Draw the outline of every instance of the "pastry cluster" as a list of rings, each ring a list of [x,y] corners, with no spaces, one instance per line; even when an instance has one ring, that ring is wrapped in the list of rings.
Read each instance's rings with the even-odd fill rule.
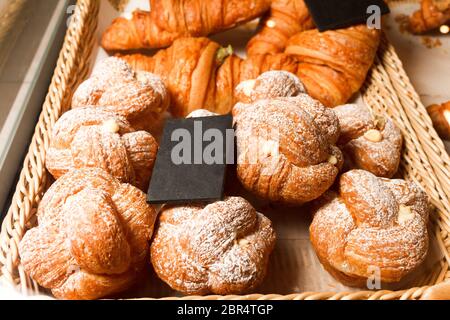
[[[320,33],[315,27],[304,0],[246,0],[242,1],[200,0],[185,2],[170,0],[153,0],[151,4],[151,12],[135,11],[130,19],[117,18],[103,34],[102,43],[104,48],[130,63],[137,70],[144,70],[162,76],[173,102],[170,111],[175,117],[184,117],[195,109],[203,108],[221,114],[229,113],[238,99],[234,94],[234,88],[243,81],[255,78],[266,71],[283,70],[293,73],[301,80],[307,93],[329,108],[346,103],[360,89],[373,62],[380,42],[380,30],[370,29],[364,24]],[[233,54],[231,47],[223,47],[205,37],[213,33],[233,27],[261,16],[259,31],[247,44],[247,58],[243,59]],[[163,48],[153,55],[145,53],[126,53],[131,49],[146,49]]]
[[[96,299],[116,294],[132,286],[148,267],[152,267],[158,277],[172,288],[185,294],[238,294],[256,291],[265,276],[276,239],[275,225],[241,196],[227,197],[220,201],[161,206],[159,214],[146,201],[145,191],[149,183],[158,148],[157,137],[167,111],[174,117],[196,117],[233,113],[237,146],[236,178],[246,190],[272,203],[295,206],[312,203],[313,222],[310,227],[310,239],[321,263],[335,278],[350,286],[363,286],[376,267],[383,282],[398,282],[423,262],[428,250],[427,226],[429,210],[428,196],[414,183],[392,178],[398,170],[403,140],[400,130],[389,117],[372,113],[367,107],[346,103],[361,87],[374,60],[381,34],[362,25],[321,33],[316,29],[303,0],[196,0],[190,1],[150,0],[152,12],[138,10],[129,18],[117,18],[103,34],[102,46],[116,55],[100,62],[90,76],[73,94],[72,108],[55,123],[46,156],[46,167],[56,180],[43,196],[38,209],[38,225],[28,231],[20,242],[19,251],[24,270],[40,285],[51,290],[55,297],[65,299]],[[204,37],[236,26],[261,16],[259,31],[247,45],[248,57],[244,59],[234,55],[231,47],[224,47]],[[127,50],[162,48],[153,55],[127,52]]]

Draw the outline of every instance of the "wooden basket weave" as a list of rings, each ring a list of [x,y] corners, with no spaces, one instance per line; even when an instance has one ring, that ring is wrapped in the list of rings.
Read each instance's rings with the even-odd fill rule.
[[[450,160],[442,142],[436,134],[426,110],[412,86],[391,44],[384,38],[381,44],[378,56],[362,90],[362,96],[367,105],[379,112],[385,112],[392,117],[403,133],[405,145],[399,173],[405,178],[416,181],[425,188],[436,208],[431,218],[432,229],[437,239],[443,258],[425,280],[423,286],[399,291],[319,292],[308,292],[286,295],[270,294],[266,295],[256,294],[241,296],[188,296],[175,299],[283,299],[288,300],[311,299],[417,299],[435,296],[444,290],[448,290],[448,284],[439,284],[450,279]],[[81,80],[87,76],[96,27],[98,22],[99,0],[78,0],[77,6],[68,30],[57,64],[51,84],[29,148],[11,204],[2,225],[0,236],[0,279],[25,293],[36,293],[41,290],[36,283],[25,274],[18,253],[18,245],[27,229],[34,225],[36,209],[44,192],[48,186],[49,177],[44,165],[44,161],[52,129],[55,122],[69,106],[71,95]]]

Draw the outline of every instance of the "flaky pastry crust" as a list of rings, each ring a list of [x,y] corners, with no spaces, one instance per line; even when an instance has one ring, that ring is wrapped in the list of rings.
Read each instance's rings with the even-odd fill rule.
[[[88,167],[100,168],[111,174],[122,182],[128,182],[144,190],[148,187],[158,148],[158,144],[150,133],[143,131],[135,131],[124,117],[112,113],[103,108],[78,108],[66,112],[55,124],[50,145],[46,155],[46,166],[50,173],[57,179],[70,170]]]
[[[151,247],[151,258],[153,266],[158,276],[174,289],[187,294],[237,294],[251,291],[262,281],[265,275],[269,257],[275,243],[275,233],[268,218],[257,212],[245,199],[238,197],[228,197],[223,200],[208,204],[196,204],[181,206],[170,206],[163,208]]]
[[[236,129],[237,149],[237,172],[239,179],[245,188],[263,198],[276,202],[281,202],[286,204],[299,205],[317,198],[325,192],[333,183],[342,166],[343,160],[342,153],[336,146],[340,131],[338,119],[332,110],[325,107],[319,102],[304,94],[293,97],[259,100],[250,104],[237,103],[233,110],[233,114]]]
[[[101,107],[125,117],[135,129],[140,129],[153,132],[159,128],[163,113],[166,111],[169,105],[169,97],[164,84],[159,76],[143,71],[134,72],[130,66],[124,61],[115,57],[110,57],[101,61],[94,70],[90,78],[83,82],[74,93],[72,101],[72,108],[87,107]]]
[[[19,245],[19,252],[24,270],[40,285],[51,290],[54,296],[61,299],[96,299],[122,291],[131,286],[145,265],[156,214],[155,210],[147,204],[145,194],[138,189],[128,184],[123,184],[101,169],[82,169],[71,171],[55,182],[44,195],[37,212],[38,226],[28,230]]]
[[[325,269],[337,279],[346,285],[360,287],[364,286],[368,278],[385,282],[397,282],[423,262],[428,250],[428,240],[427,226],[429,211],[429,204],[427,195],[419,186],[414,183],[401,180],[391,180],[384,178],[379,178],[369,172],[362,170],[352,170],[342,175],[339,182],[339,192],[329,191],[318,201],[313,221],[310,227],[310,239],[318,257]]]
[[[372,114],[367,107],[354,104],[349,104],[336,107],[333,109],[339,119],[341,130],[341,135],[338,142],[339,146],[348,158],[348,167],[353,168],[364,169],[378,176],[390,178],[397,172],[401,157],[401,151],[403,142],[403,138],[399,129],[389,117],[376,115]]]

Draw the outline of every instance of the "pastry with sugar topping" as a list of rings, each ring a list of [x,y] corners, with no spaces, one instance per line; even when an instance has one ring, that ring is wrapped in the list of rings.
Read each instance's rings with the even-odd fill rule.
[[[71,169],[90,167],[100,168],[111,174],[122,182],[128,182],[144,190],[148,187],[158,148],[158,144],[150,133],[143,131],[135,131],[124,117],[112,113],[103,108],[77,108],[64,113],[54,126],[50,146],[46,155],[46,166],[50,173],[57,179]]]
[[[162,117],[169,105],[169,97],[165,85],[159,77],[151,73],[143,71],[134,72],[125,61],[115,57],[110,57],[101,61],[94,70],[91,77],[82,83],[74,93],[72,101],[72,108],[85,107],[103,107],[126,118],[135,129],[140,129],[154,132],[160,128]]]
[[[296,96],[302,93],[306,93],[304,85],[297,76],[287,71],[277,70],[269,71],[263,73],[255,79],[243,81],[235,88],[235,96],[238,102],[249,103],[262,99],[267,99],[281,97],[289,97]]]
[[[275,233],[269,219],[259,213],[244,199],[240,197],[228,197],[223,200],[208,204],[196,204],[164,207],[159,217],[159,221],[151,247],[151,260],[157,275],[172,288],[187,294],[218,294],[223,295],[244,293],[252,290],[261,283],[265,275],[270,254],[274,248],[275,240]]]
[[[156,215],[154,208],[147,204],[145,194],[135,187],[120,182],[101,169],[90,168],[71,171],[55,182],[47,191],[41,201],[37,212],[38,226],[28,230],[19,245],[19,252],[24,271],[42,287],[50,289],[55,297],[62,299],[96,299],[120,292],[130,287],[145,266]]]
[[[399,281],[423,262],[427,254],[429,240],[427,230],[427,226],[429,211],[429,204],[427,194],[415,183],[402,180],[392,180],[377,177],[369,172],[362,170],[352,170],[342,175],[339,182],[339,192],[329,191],[318,201],[313,221],[310,227],[310,239],[320,261],[326,270],[345,285],[361,287],[365,286],[367,279],[375,275],[379,275],[382,282],[390,283]]]
[[[340,132],[338,119],[332,109],[326,108],[318,101],[305,94],[300,94],[295,97],[286,97],[258,100],[250,104],[238,103],[233,110],[234,120],[236,128],[237,150],[237,172],[239,180],[246,189],[267,200],[293,205],[299,205],[316,199],[331,187],[343,164],[343,155],[336,145]]]
[[[333,110],[339,119],[341,130],[341,134],[338,143],[348,161],[348,165],[352,168],[363,169],[381,177],[391,178],[397,172],[401,157],[401,151],[403,140],[400,130],[389,117],[383,116],[372,115],[367,107],[354,104],[349,104],[336,107]]]

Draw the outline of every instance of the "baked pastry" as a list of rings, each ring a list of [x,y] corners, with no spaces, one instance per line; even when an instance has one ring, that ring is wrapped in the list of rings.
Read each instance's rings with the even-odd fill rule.
[[[242,184],[246,189],[267,200],[293,205],[300,205],[315,199],[320,196],[331,187],[343,164],[343,156],[336,144],[340,132],[338,119],[332,110],[324,107],[321,103],[305,94],[301,94],[295,97],[260,100],[250,104],[237,103],[233,110],[236,131],[237,149],[237,175]]]
[[[156,214],[155,209],[146,203],[146,197],[143,192],[128,184],[123,184],[101,169],[91,168],[71,171],[55,182],[47,191],[41,201],[37,212],[38,226],[28,230],[19,245],[19,252],[24,271],[40,285],[51,290],[54,296],[61,299],[94,299],[104,297],[124,290],[132,285],[145,265]]]
[[[310,229],[310,238],[314,249],[321,263],[328,272],[345,285],[362,287],[366,285],[367,279],[379,276],[382,282],[398,282],[423,262],[426,256],[429,242],[427,228],[429,209],[428,197],[415,183],[399,180],[391,180],[377,177],[367,171],[359,170],[352,170],[342,175],[339,182],[339,192],[328,191],[319,201]]]
[[[272,70],[282,70],[290,72],[298,76],[309,94],[329,107],[344,104],[354,93],[359,90],[374,59],[379,39],[379,32],[360,27],[345,29],[339,32],[335,31],[324,32],[328,35],[303,32],[305,41],[303,50],[295,35],[287,50],[290,54],[273,54],[253,55],[243,59],[233,54],[230,48],[222,48],[216,43],[206,38],[182,38],[175,41],[171,47],[159,51],[153,56],[142,54],[118,55],[125,60],[136,70],[144,70],[161,76],[169,91],[172,102],[170,112],[176,117],[182,117],[201,107],[220,114],[228,113],[237,101],[234,92],[235,87],[243,81],[254,79],[264,72]],[[313,38],[317,36],[326,38],[326,46]],[[328,33],[335,33],[339,36],[332,36]],[[349,44],[344,46],[340,41]],[[311,55],[307,57],[306,51]]]
[[[77,108],[64,113],[54,126],[51,141],[46,156],[46,166],[50,173],[57,179],[70,170],[88,167],[100,168],[106,171],[123,182],[128,182],[145,191],[148,186],[159,145],[150,133],[143,131],[135,131],[123,117],[107,111],[103,108]]]
[[[270,0],[197,0],[186,1],[182,0],[150,0],[151,11],[134,11],[130,20],[122,17],[115,19],[110,27],[103,32],[102,45],[106,50],[121,50],[157,48],[170,46],[177,38],[193,36],[206,36],[210,34],[229,29],[258,17],[268,10],[270,5]]]
[[[293,97],[306,92],[304,87],[300,80],[293,74],[287,71],[277,70],[269,71],[263,73],[255,79],[247,80],[242,82],[236,86],[234,96],[238,102],[249,103],[263,99],[268,99],[280,97]]]
[[[432,120],[434,127],[441,138],[445,140],[450,140],[450,101],[444,103],[439,105],[437,104],[427,107],[428,114],[429,114]]]
[[[346,103],[360,89],[373,62],[380,42],[380,30],[370,29],[363,24],[349,28],[320,32],[316,29],[298,33],[289,39],[287,43],[285,53],[295,56],[299,63],[297,75],[304,84],[307,89],[308,94],[322,102],[325,106],[332,107]]]
[[[377,176],[390,178],[397,172],[401,157],[401,153],[403,138],[399,129],[389,117],[376,115],[372,115],[367,107],[354,104],[348,104],[337,107],[333,109],[339,119],[341,130],[341,134],[338,141],[338,145],[347,157],[349,168],[357,168],[369,171]]]
[[[122,60],[114,57],[110,57],[101,61],[94,70],[91,77],[80,85],[73,95],[72,104],[72,108],[85,107],[103,107],[126,118],[135,129],[154,132],[152,129],[159,127],[163,114],[169,106],[169,97],[163,83],[159,77],[147,72],[134,72],[128,64]]]
[[[170,111],[174,117],[184,117],[195,109],[203,108],[221,114],[229,113],[236,102],[233,94],[236,85],[245,80],[254,79],[263,72],[271,70],[284,70],[295,73],[297,66],[296,60],[286,55],[276,56],[272,55],[254,56],[244,60],[233,54],[231,48],[221,48],[217,43],[205,38],[183,38],[175,41],[171,47],[159,51],[153,56],[141,54],[118,55],[125,60],[136,70],[149,71],[161,76],[167,87],[171,97],[171,104]]]
[[[285,48],[287,40],[294,35],[300,32],[314,28],[314,23],[303,0],[273,0],[270,9],[270,13],[260,20],[260,27],[259,32],[247,43],[247,55],[274,53],[282,53]]]
[[[417,34],[421,34],[438,28],[446,23],[450,21],[450,0],[422,0],[420,9],[413,13],[409,20],[409,28],[411,32]]]
[[[191,295],[212,293],[222,295],[243,293],[253,290],[263,279],[266,273],[269,256],[274,247],[275,241],[275,233],[269,219],[259,213],[244,199],[240,197],[228,197],[223,200],[208,204],[195,204],[183,206],[174,206],[164,207],[159,217],[159,221],[151,247],[151,261],[158,276],[175,290]]]

